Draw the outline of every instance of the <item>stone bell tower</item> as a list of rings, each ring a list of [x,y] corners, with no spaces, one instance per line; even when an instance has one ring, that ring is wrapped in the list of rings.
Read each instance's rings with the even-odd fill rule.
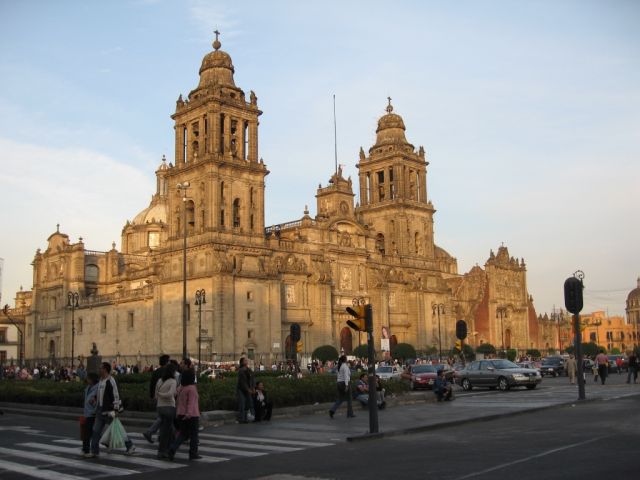
[[[176,112],[171,116],[175,123],[175,166],[167,174],[170,203],[171,236],[175,238],[181,235],[181,216],[185,216],[189,235],[213,231],[246,235],[264,235],[264,178],[269,173],[258,154],[258,117],[263,113],[258,109],[256,94],[251,91],[247,102],[244,91],[235,85],[233,64],[230,55],[220,49],[219,32],[215,31],[216,38],[213,44],[214,50],[204,56],[199,72],[200,76],[199,85],[184,99],[181,94],[176,103]],[[185,210],[182,214],[182,193],[175,185],[189,181]]]
[[[376,238],[376,250],[386,256],[404,256],[434,259],[433,220],[434,208],[427,195],[426,179],[428,163],[425,159],[425,152],[422,145],[417,152],[405,137],[405,127],[402,117],[394,113],[390,97],[386,112],[378,121],[376,143],[370,148],[368,157],[360,148],[360,158],[357,167],[359,171],[360,205],[357,211],[363,221],[375,230]]]

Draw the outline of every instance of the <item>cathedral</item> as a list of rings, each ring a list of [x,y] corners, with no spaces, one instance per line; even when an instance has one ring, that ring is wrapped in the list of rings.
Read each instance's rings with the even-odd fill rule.
[[[91,251],[58,229],[50,235],[45,251],[37,250],[33,262],[33,287],[24,316],[26,359],[67,359],[88,354],[94,342],[105,358],[154,361],[161,352],[179,356],[183,349],[183,317],[187,351],[193,358],[200,349],[203,361],[235,360],[242,354],[267,362],[285,357],[291,345],[289,334],[292,323],[300,326],[303,355],[327,343],[348,354],[359,344],[358,334],[346,326],[346,309],[357,298],[373,305],[375,349],[381,348],[384,335],[391,343],[407,342],[422,352],[436,347],[448,352],[455,342],[455,321],[466,319],[471,346],[490,343],[497,347],[526,349],[540,346],[539,322],[527,289],[525,261],[511,256],[504,245],[491,252],[483,267],[477,266],[460,275],[456,259],[434,241],[434,205],[428,191],[428,158],[424,148],[409,143],[403,118],[395,111],[390,99],[377,124],[375,144],[353,156],[358,170],[357,185],[338,168],[316,192],[315,216],[306,208],[302,217],[279,225],[265,226],[265,177],[270,173],[259,154],[259,108],[257,95],[235,86],[233,61],[216,36],[212,50],[203,57],[197,86],[184,98],[180,94],[172,118],[176,124],[174,161],[163,159],[156,171],[156,190],[149,205],[122,227],[120,250]],[[204,290],[206,303],[195,305],[195,293]],[[67,295],[78,292],[78,300],[70,308]]]

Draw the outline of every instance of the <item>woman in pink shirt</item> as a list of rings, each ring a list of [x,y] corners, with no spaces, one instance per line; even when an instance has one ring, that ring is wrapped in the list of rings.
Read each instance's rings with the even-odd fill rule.
[[[598,376],[600,377],[601,383],[603,386],[605,383],[608,372],[609,363],[607,355],[601,350],[599,354],[596,357],[595,361],[598,367]]]
[[[176,404],[176,414],[180,421],[180,428],[175,439],[171,445],[168,454],[170,460],[173,460],[177,450],[184,440],[190,438],[189,460],[201,459],[202,457],[198,455],[198,444],[199,418],[200,414],[199,407],[199,398],[197,388],[195,384],[195,372],[191,369],[185,369],[181,375],[181,385],[178,389]]]

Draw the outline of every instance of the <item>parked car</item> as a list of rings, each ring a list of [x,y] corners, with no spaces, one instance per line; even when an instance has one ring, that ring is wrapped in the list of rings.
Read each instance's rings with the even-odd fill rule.
[[[463,389],[468,391],[475,387],[487,387],[491,389],[497,388],[504,391],[516,386],[524,386],[528,389],[535,389],[537,385],[541,382],[542,376],[537,369],[523,368],[508,360],[502,359],[493,359],[489,360],[481,360],[472,362],[464,369],[456,373],[456,381]]]
[[[614,354],[612,355],[608,355],[609,365],[608,369],[610,373],[618,373],[617,359],[620,358],[622,359],[622,363],[621,370],[624,371],[628,371],[628,359],[626,356],[618,354]]]
[[[411,389],[415,390],[419,388],[432,388],[436,378],[438,370],[445,370],[445,377],[451,380],[453,377],[453,371],[448,365],[440,364],[433,365],[425,364],[414,364],[408,366],[402,376],[402,380],[409,382]]]
[[[515,364],[521,368],[523,368],[534,369],[540,371],[540,363],[538,362],[529,361],[525,361],[523,362],[518,362]]]
[[[376,373],[382,380],[397,379],[401,379],[403,371],[398,365],[388,366],[382,365],[376,369]]]
[[[540,367],[540,371],[542,375],[549,375],[555,377],[564,374],[565,370],[564,363],[564,359],[559,356],[550,356],[543,359]]]

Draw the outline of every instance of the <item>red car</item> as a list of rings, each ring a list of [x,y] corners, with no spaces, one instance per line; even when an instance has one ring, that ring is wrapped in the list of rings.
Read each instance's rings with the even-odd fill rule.
[[[415,390],[419,388],[426,388],[431,389],[434,383],[438,370],[445,369],[445,376],[450,380],[452,372],[448,366],[444,365],[415,364],[407,367],[406,371],[402,374],[402,378],[410,383],[411,389]]]

